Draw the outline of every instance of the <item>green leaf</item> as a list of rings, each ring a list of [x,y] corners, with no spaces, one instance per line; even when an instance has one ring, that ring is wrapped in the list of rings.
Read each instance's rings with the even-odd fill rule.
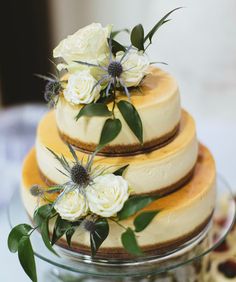
[[[34,221],[40,230],[41,236],[46,247],[52,252],[56,255],[58,255],[57,254],[54,249],[53,250],[50,240],[48,224],[49,226],[49,218],[54,215],[55,215],[55,210],[53,209],[51,204],[50,204],[39,207],[35,212],[34,215]]]
[[[10,251],[14,253],[18,251],[19,241],[20,243],[21,238],[28,235],[29,231],[33,229],[30,225],[26,224],[20,224],[16,226],[11,230],[11,231],[8,237],[8,247]]]
[[[64,159],[62,158],[64,157],[59,157],[54,151],[47,147],[46,147],[49,152],[52,153],[52,154],[55,158],[62,166],[66,171],[70,173],[70,167],[66,164]],[[64,172],[60,171],[62,174],[66,175]]]
[[[127,218],[133,215],[137,212],[142,209],[149,204],[154,201],[158,199],[158,197],[148,196],[132,196],[134,197],[130,197],[125,203],[121,211],[119,211],[117,215],[119,220],[122,220]]]
[[[135,26],[132,30],[130,38],[131,40],[132,45],[138,49],[139,50],[144,50],[144,30],[142,25],[140,24],[139,24]]]
[[[72,237],[74,234],[78,226],[73,226],[67,230],[66,233],[66,237],[67,243],[70,248],[71,245],[71,241]]]
[[[110,34],[111,38],[113,38],[119,34],[119,33],[124,32],[128,33],[129,34],[130,33],[129,29],[125,28],[126,29],[122,29],[111,32],[111,36]]]
[[[76,163],[79,163],[79,161],[75,151],[71,144],[67,143],[67,145],[71,154],[73,157]]]
[[[125,170],[129,165],[130,164],[126,165],[120,168],[113,172],[114,175],[117,175],[122,176],[124,171],[125,171]]]
[[[138,245],[135,235],[132,229],[130,228],[128,228],[123,234],[122,232],[121,239],[122,243],[124,247],[127,252],[133,255],[138,256],[142,255],[142,252],[139,246]]]
[[[98,219],[95,223],[95,229],[90,234],[90,241],[92,256],[94,257],[96,254],[99,248],[104,241],[107,237],[109,233],[109,225],[107,221],[107,219],[103,218],[102,219]]]
[[[126,48],[118,42],[116,40],[112,39],[111,38],[112,51],[113,55],[116,55],[117,52],[121,51],[125,52],[126,50]],[[108,44],[110,40],[108,37]]]
[[[34,254],[30,240],[28,236],[23,236],[25,237],[22,237],[19,243],[18,250],[18,254],[19,260],[25,272],[33,282],[37,282],[37,275],[35,261]]]
[[[70,166],[68,162],[64,156],[65,155],[61,155],[61,159],[64,164],[64,167],[68,168],[66,169],[70,171]]]
[[[40,225],[39,226],[52,215],[55,213],[51,204],[47,204],[45,205],[44,205],[36,209],[34,213],[33,219],[36,225]]]
[[[183,7],[179,7],[174,9],[168,13],[155,24],[155,25],[148,33],[145,37],[144,40],[145,43],[148,38],[150,42],[151,45],[152,41],[152,38],[153,36],[160,27],[164,24],[170,20],[167,20],[168,16],[174,12],[175,11],[182,8]]]
[[[52,247],[50,240],[49,232],[48,223],[49,223],[48,220],[45,222],[43,222],[39,228],[40,230],[41,236],[45,245],[49,251],[50,251],[56,255],[58,256],[58,254],[56,252]]]
[[[153,219],[160,211],[158,210],[154,211],[146,211],[141,213],[135,218],[134,223],[135,228],[135,232],[139,232],[145,229]]]
[[[127,101],[123,100],[120,100],[117,105],[123,117],[130,128],[135,135],[138,139],[141,144],[143,144],[143,131],[142,122],[140,117],[137,111],[133,105]]]
[[[58,215],[58,216],[55,223],[52,237],[51,244],[54,245],[66,232],[68,230],[71,228],[71,224],[70,222],[63,219]]]
[[[111,113],[106,105],[102,103],[91,103],[93,104],[88,104],[83,107],[75,118],[76,120],[77,121],[80,117],[85,116],[89,117],[98,116],[111,116],[112,113]]]
[[[102,148],[113,140],[117,137],[121,130],[122,125],[119,119],[107,119],[104,124],[101,134],[99,144],[97,148],[97,150],[101,150]]]

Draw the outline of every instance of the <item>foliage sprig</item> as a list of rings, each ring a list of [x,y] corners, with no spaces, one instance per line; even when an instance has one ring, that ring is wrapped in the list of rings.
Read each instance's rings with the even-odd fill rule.
[[[120,76],[122,72],[122,61],[129,53],[132,48],[136,48],[138,51],[145,52],[152,43],[153,37],[160,28],[165,24],[170,21],[169,16],[174,12],[182,8],[181,6],[170,11],[153,26],[150,31],[145,34],[142,24],[136,25],[130,32],[130,40],[131,44],[127,47],[118,42],[114,38],[117,34],[123,31],[129,32],[127,29],[114,32],[112,32],[108,41],[110,48],[110,52],[115,56],[117,52],[121,51],[125,53],[120,61],[114,61],[111,54],[110,57],[110,61],[107,67],[80,61],[76,61],[77,63],[93,67],[97,67],[106,72],[105,74],[98,83],[108,80],[107,87],[100,92],[105,95],[105,100],[103,99],[95,103],[84,105],[75,118],[77,121],[84,116],[90,117],[97,116],[109,117],[104,124],[102,130],[99,144],[96,150],[101,150],[118,136],[122,128],[122,124],[115,114],[114,110],[117,107],[125,121],[138,140],[141,145],[143,144],[143,131],[142,120],[137,110],[130,100],[130,89],[125,85]],[[116,101],[117,91],[123,88],[124,92],[128,97],[128,101],[124,100]],[[109,98],[109,102],[114,102],[111,111],[104,102],[106,102],[106,98]],[[109,69],[113,65],[117,75],[109,73]],[[111,128],[114,130],[106,130]],[[164,64],[163,62],[157,62]]]

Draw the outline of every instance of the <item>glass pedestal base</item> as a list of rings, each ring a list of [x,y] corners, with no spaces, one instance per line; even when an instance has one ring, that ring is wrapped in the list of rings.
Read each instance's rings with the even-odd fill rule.
[[[45,273],[45,281],[52,282],[56,282],[60,281],[65,282],[111,282],[138,282],[136,281],[145,282],[202,282],[206,282],[205,278],[207,274],[209,266],[209,256],[207,255],[199,259],[194,261],[177,268],[164,272],[157,274],[150,274],[134,276],[126,277],[121,276],[119,277],[111,277],[108,272],[106,276],[96,276],[85,274],[75,273],[68,270],[62,269],[57,267],[53,267],[48,273]],[[137,272],[138,274],[138,267]]]
[[[104,277],[92,276],[83,274],[73,273],[71,271],[63,270],[60,268],[52,268],[49,273],[45,274],[45,281],[54,282],[62,281],[65,282],[109,282],[113,281],[114,282],[138,282],[136,281],[143,282],[194,282],[198,281],[201,282],[205,281],[204,279],[206,268],[208,264],[208,256],[205,256],[204,259],[199,260],[167,272],[165,272],[158,274],[151,274],[143,276],[131,277],[115,277],[117,278],[111,277]]]
[[[57,257],[48,251],[43,244],[40,235],[36,233],[31,237],[35,255],[53,266],[49,272],[45,274],[45,279],[42,281],[60,281],[69,282],[82,281],[91,282],[102,281],[106,282],[111,281],[127,282],[131,281],[152,282],[156,281],[163,282],[205,282],[204,278],[209,269],[209,263],[207,254],[216,248],[225,238],[233,225],[235,216],[235,202],[228,185],[222,177],[218,177],[217,182],[217,193],[216,206],[212,220],[204,230],[194,238],[180,246],[176,249],[169,253],[162,255],[129,260],[115,260],[93,259],[89,256],[85,256],[80,254],[57,247],[57,251],[61,257]],[[31,223],[21,202],[19,193],[16,193],[13,197],[8,209],[9,222],[12,227],[20,223]],[[217,236],[214,236],[214,230],[218,218],[224,218],[224,224],[217,228]],[[222,206],[222,198],[224,203]]]

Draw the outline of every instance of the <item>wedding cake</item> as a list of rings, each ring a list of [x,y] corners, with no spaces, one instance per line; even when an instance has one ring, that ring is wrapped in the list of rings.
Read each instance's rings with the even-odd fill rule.
[[[146,54],[146,49],[152,42],[152,38],[157,30],[167,21],[172,11],[164,17],[145,35],[142,25],[135,26],[130,33],[131,44],[127,47],[116,41],[117,32],[112,31],[112,26],[103,27],[97,23],[86,26],[62,41],[53,51],[54,58],[60,58],[57,68],[64,75],[49,77],[45,92],[45,98],[54,108],[43,117],[38,126],[35,146],[26,156],[23,166],[21,192],[24,205],[29,216],[41,233],[45,245],[52,251],[55,244],[78,253],[111,259],[126,259],[170,252],[196,236],[204,230],[211,220],[215,204],[215,185],[216,171],[213,157],[208,149],[197,140],[195,122],[191,115],[185,110],[181,109],[179,88],[175,79],[167,72],[153,65]],[[19,248],[14,251],[20,252],[21,236],[26,236],[30,245],[29,234],[35,227],[26,224],[13,230],[9,236],[9,246],[12,251],[11,241],[17,229]],[[33,281],[34,276],[28,273]]]

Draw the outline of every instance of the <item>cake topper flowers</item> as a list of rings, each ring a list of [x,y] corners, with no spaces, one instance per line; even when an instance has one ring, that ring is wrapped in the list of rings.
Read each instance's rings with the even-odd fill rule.
[[[130,191],[128,183],[122,176],[118,175],[120,172],[106,173],[106,169],[96,166],[92,166],[93,162],[94,154],[88,157],[87,161],[84,165],[84,162],[79,160],[72,146],[67,144],[74,160],[71,166],[63,155],[60,157],[51,150],[50,151],[60,163],[64,169],[64,171],[58,170],[63,174],[68,177],[68,181],[62,185],[50,188],[49,192],[51,193],[60,191],[60,192],[53,204],[54,208],[60,215],[64,219],[72,221],[75,221],[87,215],[91,212],[95,215],[106,217],[110,217],[115,216],[122,208],[126,200],[128,199]]]
[[[134,256],[139,256],[143,254],[139,246],[136,238],[136,234],[144,230],[152,220],[160,211],[159,210],[145,211],[140,211],[146,206],[157,199],[157,197],[147,195],[137,196],[130,195],[131,190],[128,183],[123,176],[128,165],[119,168],[112,173],[103,168],[93,165],[94,155],[89,156],[86,162],[79,160],[72,146],[67,145],[73,157],[73,162],[69,164],[69,162],[63,155],[59,157],[56,153],[49,149],[56,159],[63,166],[63,171],[59,170],[62,174],[68,176],[68,181],[63,184],[44,188],[37,185],[33,185],[30,190],[32,196],[38,197],[43,200],[40,207],[36,207],[33,218],[34,226],[27,224],[20,224],[14,227],[11,231],[8,238],[8,247],[11,252],[18,252],[20,262],[26,273],[33,281],[37,281],[36,268],[33,249],[30,238],[35,230],[39,230],[43,241],[46,247],[56,255],[58,255],[52,246],[64,236],[69,249],[71,247],[73,237],[77,238],[78,230],[83,230],[83,232],[88,232],[90,240],[91,256],[95,256],[100,247],[109,235],[109,222],[113,222],[119,225],[124,231],[121,236],[121,241],[123,246],[127,252]],[[122,220],[134,215],[133,228],[122,226]],[[51,226],[53,226],[53,231],[49,231]]]
[[[93,23],[80,29],[72,35],[61,41],[57,47],[53,51],[53,58],[62,58],[64,62],[57,65],[59,70],[65,69],[72,73],[76,72],[82,68],[73,61],[77,60],[81,60],[93,64],[102,64],[106,61],[109,54],[109,48],[107,42],[107,38],[111,35],[112,24],[104,27],[99,23]]]
[[[61,94],[70,103],[78,107],[78,113],[75,118],[77,121],[84,116],[91,118],[95,116],[107,117],[102,129],[99,144],[97,150],[101,150],[109,143],[117,137],[122,129],[122,124],[119,117],[116,114],[118,110],[130,129],[136,137],[138,142],[143,145],[143,130],[142,119],[138,111],[132,103],[132,93],[139,91],[141,96],[142,82],[150,72],[150,62],[146,53],[147,49],[152,43],[153,37],[160,27],[169,21],[169,17],[172,13],[181,8],[176,8],[168,13],[156,23],[152,29],[145,34],[144,27],[140,24],[136,25],[130,32],[130,42],[127,46],[120,43],[113,38],[120,32],[112,32],[112,24],[105,27],[98,23],[91,24],[79,30],[75,33],[62,40],[54,50],[53,54],[54,58],[59,58],[64,61],[56,66],[60,70],[66,70],[67,74],[63,79],[67,80],[60,89],[59,100]]]
[[[94,89],[98,85],[106,84],[105,96],[108,97],[111,95],[110,90],[114,89],[113,96],[115,96],[116,88],[123,88],[126,95],[130,98],[129,88],[127,87],[138,86],[141,81],[146,74],[148,74],[148,68],[150,64],[147,57],[142,50],[137,50],[133,48],[133,45],[131,45],[126,49],[124,51],[120,51],[113,55],[112,50],[112,39],[110,36],[109,41],[109,52],[110,50],[108,65],[97,65],[82,61],[75,61],[76,63],[90,67],[96,67],[100,69],[101,73],[101,77],[94,86]]]

